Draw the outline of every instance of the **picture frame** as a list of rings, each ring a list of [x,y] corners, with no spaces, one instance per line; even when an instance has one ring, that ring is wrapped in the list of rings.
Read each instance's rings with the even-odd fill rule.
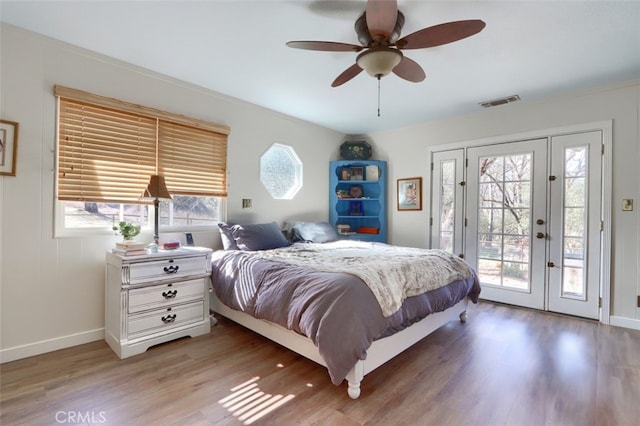
[[[397,207],[398,211],[422,210],[422,177],[413,177],[409,178],[397,179]]]
[[[364,190],[362,185],[350,185],[349,190],[349,196],[353,198],[362,198],[364,193]]]
[[[349,215],[352,216],[362,216],[364,215],[364,211],[363,202],[361,201],[350,201],[349,208]]]
[[[343,167],[340,171],[340,180],[350,180],[351,178],[351,169],[348,167]]]
[[[0,119],[0,175],[9,176],[16,176],[17,149],[18,137],[19,123]]]
[[[368,181],[378,181],[380,177],[380,167],[377,165],[367,165],[365,168],[365,180]]]
[[[351,167],[350,169],[351,173],[351,177],[350,180],[356,180],[360,181],[364,180],[364,167],[358,166],[356,167]]]

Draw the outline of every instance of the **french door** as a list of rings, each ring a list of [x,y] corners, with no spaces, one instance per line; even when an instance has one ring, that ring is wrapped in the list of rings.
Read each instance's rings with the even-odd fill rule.
[[[601,132],[595,131],[439,152],[433,154],[432,228],[431,233],[432,246],[462,255],[477,270],[482,286],[481,298],[537,309],[553,311],[591,318],[599,318],[601,229]],[[466,172],[463,178],[456,174],[464,156]]]
[[[550,175],[554,179],[549,183],[551,208],[548,229],[551,237],[548,256],[549,290],[548,307],[550,311],[563,312],[583,317],[598,318],[600,289],[602,235],[603,223],[601,219],[602,199],[602,132],[592,132],[551,137],[551,154]]]
[[[466,241],[467,260],[475,266],[481,281],[483,298],[538,309],[544,309],[545,289],[544,285],[546,269],[545,260],[545,238],[535,238],[546,231],[547,210],[546,195],[546,173],[547,139],[538,139],[469,149],[467,235]]]
[[[434,195],[432,205],[436,220],[432,222],[432,246],[463,257],[463,250],[464,190],[464,149],[458,149],[444,152],[437,152],[433,154],[432,161],[433,166],[432,173],[438,183],[434,188]]]

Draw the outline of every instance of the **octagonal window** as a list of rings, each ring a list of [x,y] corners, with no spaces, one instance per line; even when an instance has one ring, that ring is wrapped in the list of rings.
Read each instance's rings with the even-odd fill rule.
[[[260,180],[270,194],[275,199],[292,199],[302,187],[302,163],[292,147],[278,143],[274,143],[260,158]]]

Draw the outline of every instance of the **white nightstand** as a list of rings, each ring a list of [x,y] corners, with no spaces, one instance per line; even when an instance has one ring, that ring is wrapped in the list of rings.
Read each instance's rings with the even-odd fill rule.
[[[195,336],[208,333],[210,329],[208,288],[211,270],[211,249],[196,247],[183,247],[175,250],[161,250],[157,253],[139,256],[131,256],[125,257],[108,252],[106,256],[105,319],[105,341],[121,359],[144,352],[151,346],[186,336]]]

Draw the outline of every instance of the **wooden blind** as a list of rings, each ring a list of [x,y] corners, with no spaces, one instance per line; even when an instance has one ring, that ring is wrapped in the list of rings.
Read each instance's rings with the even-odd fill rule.
[[[139,199],[152,174],[163,174],[171,194],[226,197],[226,165],[228,128],[213,124],[147,108],[62,87],[56,85],[56,93],[59,97],[58,173],[58,200],[139,204],[148,202]]]
[[[164,175],[169,192],[173,194],[190,195],[226,196],[226,176],[227,136],[204,130],[196,129],[184,125],[163,121],[159,121],[159,137],[158,164],[159,174]]]
[[[150,175],[155,173],[156,165],[155,157],[156,145],[156,120],[61,98],[60,103],[58,162],[58,196],[59,200],[127,203],[138,202],[140,195],[148,183]]]

